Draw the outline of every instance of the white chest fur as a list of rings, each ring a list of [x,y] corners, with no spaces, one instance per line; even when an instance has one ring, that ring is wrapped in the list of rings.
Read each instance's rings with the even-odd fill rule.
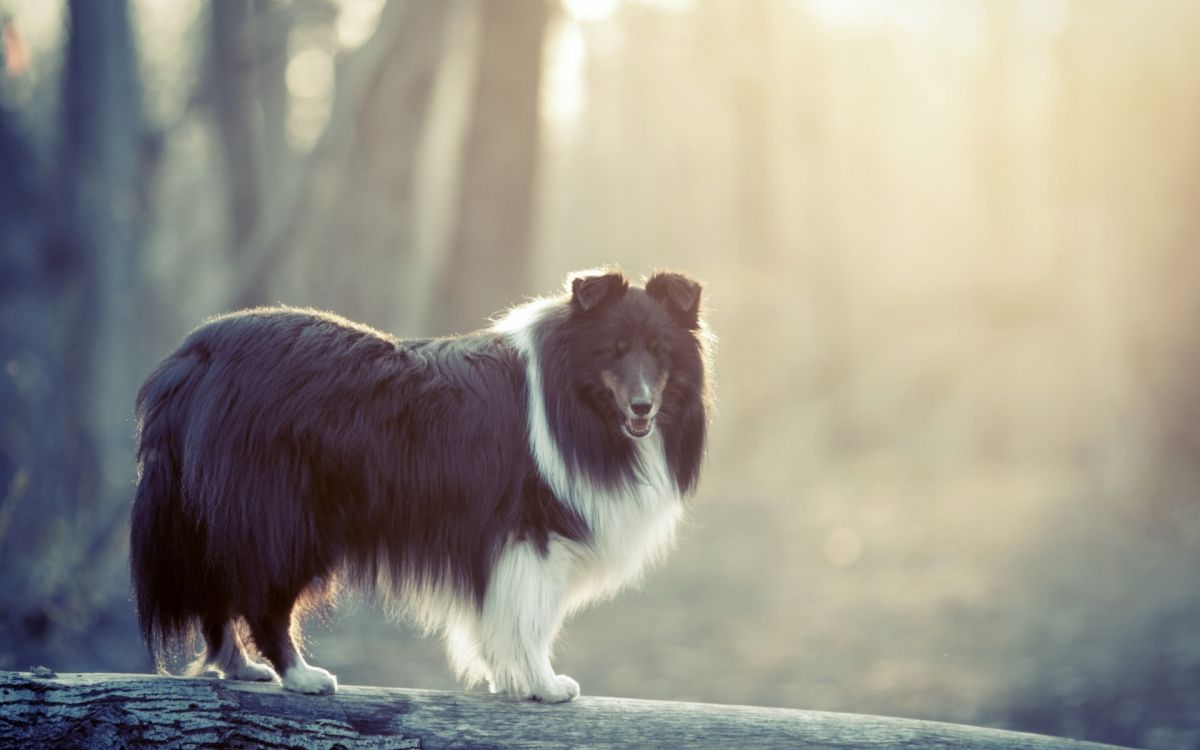
[[[658,432],[637,441],[640,467],[637,483],[617,490],[598,489],[585,478],[574,478],[566,492],[559,496],[574,507],[587,522],[592,532],[590,542],[583,545],[568,544],[577,558],[568,604],[570,610],[594,599],[610,595],[626,584],[636,580],[648,565],[660,559],[670,548],[674,540],[676,526],[682,514],[681,498],[667,469]]]
[[[586,603],[611,594],[638,577],[643,570],[669,548],[682,512],[681,496],[667,464],[660,434],[656,431],[635,442],[637,467],[632,481],[616,487],[600,486],[583,473],[570,470],[548,423],[540,366],[533,336],[534,327],[555,301],[541,300],[516,309],[496,324],[495,330],[506,335],[525,360],[528,392],[528,440],[539,474],[561,502],[569,503],[588,525],[591,533],[585,542],[552,536],[548,549],[539,549],[529,540],[510,539],[494,565],[483,608],[479,612],[457,609],[446,622],[447,641],[457,670],[469,680],[486,679],[493,690],[553,701],[569,700],[580,692],[576,681],[553,672],[549,652],[563,618]]]
[[[570,504],[588,524],[592,538],[584,545],[557,539],[552,555],[562,561],[570,560],[568,609],[573,609],[593,599],[613,594],[619,587],[636,579],[648,564],[658,559],[670,548],[682,510],[681,495],[668,468],[660,434],[656,431],[636,441],[638,468],[633,484],[612,488],[598,486],[588,478],[570,470],[555,441],[548,422],[542,386],[540,366],[531,331],[549,303],[541,300],[517,309],[497,325],[496,330],[505,333],[526,361],[530,445],[541,476],[559,499]]]

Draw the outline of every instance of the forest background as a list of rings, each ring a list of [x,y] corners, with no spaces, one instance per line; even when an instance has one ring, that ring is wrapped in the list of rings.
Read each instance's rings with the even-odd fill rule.
[[[557,664],[594,694],[866,712],[982,724],[1158,748],[1200,747],[1200,208],[1200,4],[1181,0],[509,0],[0,0],[0,669],[149,670],[130,609],[126,555],[133,472],[133,393],[149,369],[206,316],[247,305],[279,302],[327,308],[405,337],[471,330],[514,301],[556,289],[569,270],[617,262],[634,276],[673,266],[706,280],[710,324],[718,336],[716,417],[705,475],[676,554],[642,588],[579,616],[567,629]],[[352,596],[337,617],[309,628],[313,659],[348,683],[455,688],[438,646]]]

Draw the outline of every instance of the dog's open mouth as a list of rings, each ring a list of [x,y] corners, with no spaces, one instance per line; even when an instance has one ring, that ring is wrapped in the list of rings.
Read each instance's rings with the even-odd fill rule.
[[[637,438],[644,437],[649,434],[654,423],[650,417],[631,417],[626,419],[624,426],[627,433],[631,436]]]

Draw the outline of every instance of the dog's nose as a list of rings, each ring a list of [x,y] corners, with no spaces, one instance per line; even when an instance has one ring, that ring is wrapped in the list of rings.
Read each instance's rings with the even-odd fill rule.
[[[652,411],[652,404],[650,401],[642,400],[635,400],[631,402],[631,408],[634,413],[639,416],[646,416]]]

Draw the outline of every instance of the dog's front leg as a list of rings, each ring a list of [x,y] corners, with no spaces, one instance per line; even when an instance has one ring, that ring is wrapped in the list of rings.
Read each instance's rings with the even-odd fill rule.
[[[492,691],[552,703],[568,701],[579,695],[580,689],[576,681],[565,675],[556,675],[551,667],[550,651],[564,614],[564,601],[574,559],[562,546],[552,543],[544,555],[528,541],[517,541],[505,546],[493,570],[481,617],[481,650],[491,674],[490,686]]]

